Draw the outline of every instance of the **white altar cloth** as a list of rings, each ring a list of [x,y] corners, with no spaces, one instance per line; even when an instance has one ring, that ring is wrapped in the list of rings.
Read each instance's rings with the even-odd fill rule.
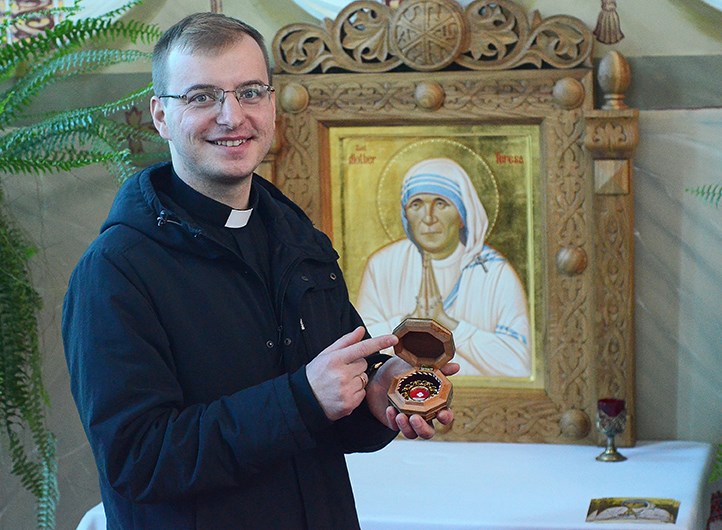
[[[640,442],[634,447],[618,449],[629,459],[623,462],[605,463],[594,460],[603,448],[592,446],[540,444],[520,444],[414,441],[397,439],[378,453],[348,455],[347,459],[362,530],[554,530],[558,529],[655,530],[702,529],[708,515],[709,493],[706,486],[713,459],[713,449],[710,444],[684,441]],[[603,497],[672,498],[681,501],[676,524],[585,523],[590,499]]]

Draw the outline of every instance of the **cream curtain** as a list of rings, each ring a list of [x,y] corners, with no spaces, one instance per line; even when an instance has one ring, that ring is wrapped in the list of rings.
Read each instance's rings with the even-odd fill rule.
[[[349,4],[353,0],[294,0],[294,2],[308,13],[313,16],[320,19],[327,18],[334,19],[343,8]],[[463,6],[468,5],[473,0],[456,0]],[[379,0],[380,4],[384,1]]]

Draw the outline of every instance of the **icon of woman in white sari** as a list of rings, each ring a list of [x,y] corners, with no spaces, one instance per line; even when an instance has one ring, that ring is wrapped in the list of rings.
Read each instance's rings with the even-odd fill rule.
[[[406,317],[432,318],[452,331],[456,348],[455,361],[461,365],[460,375],[503,377],[531,377],[530,329],[526,296],[518,275],[504,256],[485,242],[490,220],[467,173],[459,164],[448,158],[431,158],[415,164],[404,176],[401,193],[401,218],[407,238],[392,243],[375,252],[368,260],[360,286],[357,307],[372,336],[388,333]]]

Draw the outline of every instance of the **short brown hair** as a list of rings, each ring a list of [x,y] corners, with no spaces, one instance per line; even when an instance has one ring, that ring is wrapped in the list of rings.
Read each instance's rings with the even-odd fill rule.
[[[165,31],[154,47],[152,62],[152,78],[155,94],[159,95],[167,92],[167,59],[172,49],[182,49],[192,52],[198,51],[209,52],[224,48],[236,42],[246,34],[254,39],[261,49],[267,69],[268,77],[270,84],[272,74],[269,58],[264,39],[258,30],[240,20],[216,13],[204,12],[189,15]]]

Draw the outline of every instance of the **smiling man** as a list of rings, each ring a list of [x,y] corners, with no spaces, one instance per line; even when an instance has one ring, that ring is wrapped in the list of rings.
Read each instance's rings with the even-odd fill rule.
[[[275,128],[275,100],[272,87],[268,84],[271,77],[265,53],[258,41],[250,37],[226,44],[222,54],[218,50],[202,48],[192,40],[195,34],[203,35],[204,27],[178,26],[170,31],[178,33],[178,45],[156,49],[153,62],[153,81],[156,94],[151,101],[151,113],[156,127],[162,137],[168,140],[174,169],[179,178],[191,187],[209,197],[237,208],[247,208],[253,174],[271,147]],[[168,40],[173,39],[173,34],[165,34]],[[177,93],[167,93],[175,89]]]
[[[154,49],[152,115],[160,135],[168,141],[172,160],[143,170],[123,185],[100,232],[73,271],[64,305],[63,333],[72,391],[96,461],[108,529],[351,529],[359,527],[343,453],[381,449],[400,431],[408,438],[432,438],[435,428],[417,415],[409,417],[388,406],[387,390],[393,376],[410,368],[405,362],[377,354],[398,341],[392,334],[370,338],[351,302],[331,244],[298,207],[254,171],[272,146],[275,118],[275,96],[262,35],[239,20],[203,12],[180,21],[165,33]],[[447,408],[436,417],[445,425],[454,415]],[[443,370],[451,376],[459,367],[448,363]]]

